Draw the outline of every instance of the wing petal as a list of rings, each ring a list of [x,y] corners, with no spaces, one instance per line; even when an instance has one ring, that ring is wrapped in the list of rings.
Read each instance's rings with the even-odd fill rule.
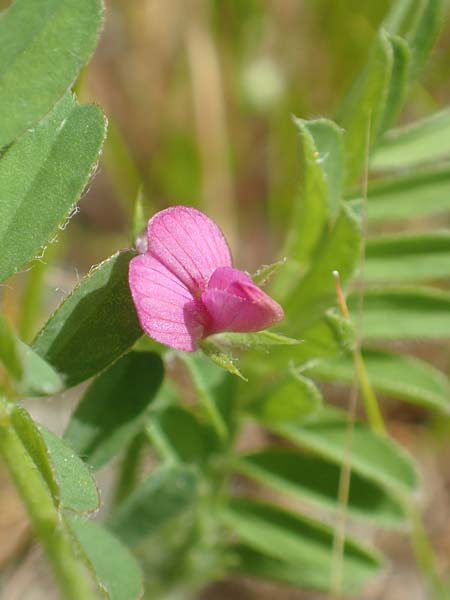
[[[146,253],[131,259],[129,270],[129,283],[132,296],[141,326],[146,333],[157,341],[173,348],[186,351],[194,351],[204,332],[205,323],[208,318],[202,304],[176,276],[155,258]]]

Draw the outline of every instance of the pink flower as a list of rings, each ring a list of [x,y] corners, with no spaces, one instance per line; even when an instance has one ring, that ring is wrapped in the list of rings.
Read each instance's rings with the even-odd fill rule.
[[[254,284],[248,275],[232,266],[230,251],[222,233],[216,224],[198,209],[175,205],[158,213],[148,223],[148,250],[131,260],[129,271],[129,284],[141,327],[150,337],[170,347],[185,351],[195,351],[200,340],[211,334],[227,331],[238,332],[255,332],[272,326],[283,319],[284,315],[281,306]]]

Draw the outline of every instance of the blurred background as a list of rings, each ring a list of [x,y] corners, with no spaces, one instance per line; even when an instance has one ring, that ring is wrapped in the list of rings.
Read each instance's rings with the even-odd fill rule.
[[[386,0],[129,0],[107,0],[103,35],[94,57],[75,87],[81,101],[99,103],[109,119],[109,134],[100,164],[67,228],[36,267],[37,277],[45,277],[44,296],[35,299],[34,318],[22,326],[22,334],[30,339],[52,309],[92,265],[134,242],[131,230],[135,198],[141,188],[147,216],[169,204],[195,204],[219,222],[231,244],[237,265],[250,271],[275,259],[300,181],[299,139],[290,116],[309,118],[334,115],[342,97],[365,62],[376,31],[390,3]],[[426,493],[421,500],[427,526],[441,565],[448,567],[450,551],[450,422],[442,417],[437,420],[419,408],[404,404],[387,403],[385,407],[390,433],[408,448],[421,465]],[[28,544],[28,524],[19,503],[2,470],[0,474],[0,566],[5,584],[1,597],[9,600],[51,597],[37,549]],[[413,90],[401,122],[413,120],[450,104],[450,22],[447,18],[444,31],[420,82]],[[414,600],[425,597],[405,536],[397,534],[380,536],[377,542],[395,562],[395,567],[368,592],[367,599]],[[202,600],[276,598],[281,600],[323,597],[248,581],[235,580],[214,585],[203,593]],[[32,401],[30,409],[57,430],[63,429],[73,400],[67,396],[60,404]],[[4,294],[5,307],[12,320],[18,319],[18,299],[29,282],[25,274],[16,278]],[[414,351],[448,372],[449,361],[448,347],[424,345]],[[443,226],[449,226],[449,218],[441,216]],[[99,486],[107,490],[108,476]],[[398,226],[407,230],[408,221]]]

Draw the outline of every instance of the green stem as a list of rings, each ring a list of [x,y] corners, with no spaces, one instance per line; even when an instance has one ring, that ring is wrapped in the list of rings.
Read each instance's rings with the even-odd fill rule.
[[[61,590],[61,596],[67,600],[92,600],[96,597],[90,584],[86,570],[76,552],[69,533],[66,529],[62,516],[58,511],[48,488],[9,420],[7,403],[1,399],[0,410],[0,454],[21,497],[27,510],[34,532],[39,539],[53,568],[54,574]]]
[[[383,435],[387,435],[386,429],[382,414],[375,394],[371,385],[370,381],[361,352],[358,348],[355,348],[354,353],[354,362],[358,380],[360,392],[363,399],[367,417],[374,431]]]
[[[180,462],[178,457],[169,442],[167,438],[156,421],[155,421],[147,425],[146,434],[149,440],[161,458],[167,463],[176,464]]]

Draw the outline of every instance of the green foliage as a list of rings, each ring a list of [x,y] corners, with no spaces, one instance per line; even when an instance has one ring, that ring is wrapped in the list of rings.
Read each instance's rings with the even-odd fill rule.
[[[100,500],[98,491],[89,469],[72,449],[68,446],[58,436],[41,426],[39,430],[46,446],[50,461],[53,467],[54,474],[60,493],[60,502],[63,507],[78,512],[92,512],[98,509],[100,504]]]
[[[43,437],[38,427],[24,408],[19,406],[11,406],[9,417],[11,426],[19,438],[24,448],[49,490],[55,503],[59,505],[61,496],[60,488],[57,481],[54,467],[51,460],[50,455]]]
[[[314,254],[317,246],[331,226],[331,222],[337,217],[340,207],[343,173],[343,139],[342,131],[331,121],[324,119],[309,121],[294,119],[301,137],[303,153],[303,169],[304,179],[301,199],[297,204],[284,253],[301,264],[309,261]]]
[[[79,71],[89,58],[96,45],[102,19],[102,0],[80,0],[74,3],[70,0],[42,0],[37,11],[34,0],[15,0],[9,9],[1,15],[0,22],[0,105],[0,120],[2,124],[0,136],[0,148],[6,146],[27,129],[34,127],[38,120],[46,115],[75,80]],[[80,121],[74,132],[76,136],[81,134]],[[86,121],[85,126],[90,127]]]
[[[34,531],[39,538],[49,559],[53,566],[56,580],[67,598],[74,600],[81,598],[89,600],[94,598],[92,587],[86,577],[86,571],[73,547],[73,541],[64,515],[58,505],[60,495],[44,443],[36,426],[24,409],[6,402],[2,398],[1,403],[0,454],[25,505]]]
[[[301,335],[305,328],[313,324],[322,317],[325,311],[336,303],[335,282],[332,274],[334,270],[339,271],[342,283],[349,279],[353,272],[357,261],[360,245],[360,234],[358,224],[355,217],[348,208],[342,207],[334,225],[317,249],[314,260],[304,276],[295,287],[291,289],[289,295],[284,304],[284,308],[291,335]]]
[[[301,501],[308,501],[335,512],[339,512],[338,493],[340,474],[340,466],[316,456],[309,455],[293,450],[273,448],[239,457],[234,466],[238,472],[272,489],[291,496]],[[349,516],[362,518],[382,525],[393,526],[405,523],[406,518],[401,504],[379,485],[357,474],[352,474],[347,510]]]
[[[80,282],[56,310],[41,330],[32,344],[32,348],[58,371],[64,378],[66,386],[73,386],[95,374],[118,358],[132,346],[142,334],[136,315],[128,286],[128,264],[134,253],[121,251],[93,268]]]
[[[267,557],[283,564],[285,573],[295,569],[297,575],[291,574],[291,580],[298,584],[322,590],[327,590],[331,579],[333,530],[327,526],[308,518],[281,509],[276,506],[243,498],[235,500],[223,512],[222,518],[244,544],[244,548],[248,547],[262,556]],[[358,544],[354,540],[347,538],[345,542],[342,567],[345,592],[357,592],[366,580],[379,569],[379,560],[371,551]],[[240,573],[253,574],[254,553],[248,554],[238,546],[237,553],[238,564],[237,569]],[[266,574],[264,569],[259,570],[258,576],[272,575],[270,567]],[[273,577],[289,582],[288,577],[283,578]]]
[[[447,339],[450,335],[450,293],[433,288],[393,287],[368,289],[365,293],[362,323],[362,335],[366,340],[385,339]],[[356,309],[358,300],[356,295],[350,295],[349,300],[349,310]]]
[[[65,444],[60,438],[43,427],[37,426],[23,407],[15,406],[12,410],[10,416],[11,424],[21,441],[23,445],[49,489],[57,506],[80,513],[92,512],[98,509],[100,500],[96,485],[89,470],[72,449]]]
[[[375,223],[400,221],[406,218],[415,218],[450,213],[450,169],[448,165],[440,167],[423,170],[417,173],[411,173],[375,181],[369,185],[368,194],[368,201],[365,210],[369,224]],[[361,209],[361,199],[354,199],[351,204],[357,209]]]
[[[353,471],[388,489],[404,494],[409,494],[417,488],[418,479],[415,467],[411,459],[391,440],[373,433],[367,424],[360,422],[355,423],[352,438],[352,452],[350,457],[346,457],[346,443],[348,432],[348,422],[345,414],[341,411],[330,407],[326,407],[314,415],[306,422],[300,425],[292,424],[271,426],[271,430],[294,443],[334,462],[340,463],[347,459]]]
[[[262,331],[254,333],[233,333],[235,332],[217,334],[211,337],[209,341],[213,342],[218,348],[227,349],[239,349],[254,348],[268,350],[273,346],[290,346],[299,344],[301,341],[270,331]]]
[[[267,282],[271,280],[273,276],[279,272],[284,267],[286,263],[286,259],[283,259],[269,265],[262,265],[252,276],[254,283],[259,286],[263,286],[267,284]]]
[[[160,441],[160,451],[163,457],[168,457],[175,462],[204,466],[213,450],[217,448],[217,440],[213,431],[190,411],[179,406],[169,405],[159,412],[149,427],[149,432],[154,441],[156,447]]]
[[[201,343],[201,348],[205,356],[222,369],[242,379],[243,381],[247,381],[246,377],[242,374],[237,366],[237,360],[231,353],[222,351],[220,344],[218,345],[216,340],[211,337],[211,338],[203,340]],[[217,423],[218,428],[221,429],[221,425]],[[202,399],[206,399],[204,395]]]
[[[0,242],[3,250],[0,259],[0,279],[4,279],[15,272],[36,256],[62,229],[95,167],[106,132],[106,122],[100,109],[95,106],[80,106],[69,92],[56,106],[53,112],[41,121],[36,128],[27,132],[10,147],[0,161],[0,197],[9,201],[0,203]]]
[[[166,466],[156,470],[130,495],[113,515],[109,523],[109,527],[114,534],[125,543],[132,546],[143,540],[154,531],[164,526],[167,521],[192,508],[197,496],[197,479],[192,468],[177,466]]]
[[[69,444],[88,464],[97,469],[104,465],[129,444],[136,434],[144,428],[146,411],[155,397],[163,378],[163,365],[159,356],[151,353],[143,352],[131,352],[120,359],[94,379],[78,405],[65,431],[64,438]]]
[[[132,600],[142,598],[142,575],[138,565],[128,549],[122,544],[104,527],[95,522],[73,517],[69,519],[70,528],[76,539],[87,563],[94,575],[100,590],[111,600]]]
[[[428,163],[432,163],[449,157],[450,153],[449,131],[450,127],[450,109],[444,109],[415,123],[392,130],[385,137],[382,143],[374,153],[371,162],[371,167],[375,170],[389,171],[403,169],[412,169],[418,165]]]
[[[380,133],[382,124],[390,120],[390,116],[385,116],[388,109],[387,99],[394,100],[394,105],[396,109],[398,92],[390,94],[389,89],[393,69],[394,53],[389,35],[382,30],[378,36],[366,69],[354,85],[348,96],[339,116],[339,122],[346,131],[345,141],[347,182],[351,184],[360,173],[363,167],[366,153],[369,143],[373,145]]]
[[[416,77],[423,66],[439,34],[444,16],[445,4],[444,0],[399,0],[393,4],[390,12],[386,18],[384,25],[387,30],[392,33],[400,34],[405,36],[412,51],[412,70],[411,77]]]
[[[450,231],[437,231],[432,233],[418,234],[399,234],[379,236],[369,239],[366,248],[366,260],[364,270],[364,277],[367,282],[391,282],[395,283],[403,281],[426,280],[430,281],[450,277]]]
[[[322,395],[312,380],[298,373],[292,372],[283,382],[279,382],[270,390],[266,389],[248,408],[251,415],[263,423],[275,425],[286,423],[302,422],[317,411],[322,404]]]
[[[53,395],[62,391],[64,387],[62,379],[52,366],[50,365],[27,345],[19,340],[17,340],[18,348],[22,364],[22,377],[16,384],[16,388],[18,393],[29,396],[38,396]]]
[[[386,97],[384,112],[378,128],[378,135],[381,135],[392,125],[402,108],[407,95],[411,62],[411,53],[408,44],[401,37],[395,36],[389,36],[388,39],[390,43],[392,52],[392,70],[389,85],[387,99]],[[370,121],[370,128],[372,124]]]
[[[450,407],[450,383],[444,373],[425,362],[413,357],[372,349],[366,349],[363,353],[364,361],[369,374],[370,380],[375,389],[391,396],[448,414]],[[329,381],[337,380],[352,383],[354,376],[354,368],[353,363],[349,357],[340,357],[320,362],[306,371],[320,380]]]

